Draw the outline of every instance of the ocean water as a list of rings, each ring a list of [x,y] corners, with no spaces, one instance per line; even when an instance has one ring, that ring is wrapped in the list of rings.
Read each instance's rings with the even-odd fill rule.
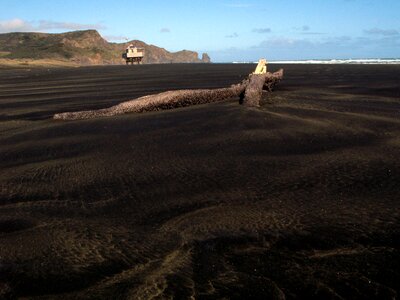
[[[400,58],[391,58],[387,59],[335,59],[319,60],[315,59],[307,60],[286,60],[268,61],[269,64],[400,64]],[[232,62],[235,63],[252,63],[250,62]]]

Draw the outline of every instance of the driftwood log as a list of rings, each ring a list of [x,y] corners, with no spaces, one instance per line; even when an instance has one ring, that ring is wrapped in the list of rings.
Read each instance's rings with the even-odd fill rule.
[[[283,71],[282,69],[277,72],[273,73],[257,74],[249,74],[249,82],[246,87],[244,97],[240,103],[249,106],[259,106],[261,101],[262,95],[263,90],[267,90],[268,92],[272,91],[274,87],[283,77]]]
[[[170,109],[187,106],[216,102],[231,99],[240,98],[240,103],[249,106],[259,106],[263,90],[272,91],[273,87],[283,78],[283,71],[282,69],[275,73],[255,74],[250,74],[249,77],[238,84],[233,85],[227,88],[211,89],[181,90],[163,92],[158,94],[150,95],[127,101],[111,107],[103,109],[84,111],[59,113],[54,115],[53,118],[59,120],[71,120],[88,119],[101,117],[118,115],[128,113],[139,113],[153,111]]]

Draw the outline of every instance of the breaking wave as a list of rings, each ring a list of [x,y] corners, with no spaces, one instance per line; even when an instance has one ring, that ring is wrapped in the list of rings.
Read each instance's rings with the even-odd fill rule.
[[[268,63],[274,64],[272,63],[279,64],[400,64],[400,59],[398,58],[396,59],[341,59],[319,60],[292,60],[284,61],[286,60],[275,61],[271,61]]]
[[[268,61],[269,64],[400,64],[400,58],[392,58],[388,59],[332,59],[320,60],[316,59],[304,60],[284,60]],[[235,61],[231,63],[237,64],[248,63],[253,63],[257,64],[259,62],[241,61]]]

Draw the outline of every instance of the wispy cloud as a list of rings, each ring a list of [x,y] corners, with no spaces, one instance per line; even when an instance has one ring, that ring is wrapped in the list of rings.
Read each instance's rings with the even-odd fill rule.
[[[249,47],[223,49],[215,51],[208,51],[215,61],[257,61],[261,56],[271,60],[312,59],[354,58],[379,57],[397,57],[400,52],[400,35],[390,36],[363,36],[355,37],[343,35],[345,36],[327,36],[319,39],[309,38],[305,36],[298,38],[291,38],[283,36],[271,37],[264,40],[259,43]]]
[[[69,22],[57,22],[49,20],[42,20],[34,22],[30,21],[26,21],[22,19],[16,18],[15,19],[7,20],[0,21],[0,33],[11,32],[38,31],[43,31],[55,29],[64,30],[70,30],[93,29],[107,29],[104,25],[100,23],[92,24],[88,24]]]
[[[300,27],[294,27],[293,29],[298,33],[304,35],[323,35],[327,33],[315,31],[310,31],[311,29],[311,27],[307,25],[304,25]]]
[[[334,58],[354,56],[361,57],[367,57],[373,55],[378,55],[372,53],[394,53],[400,51],[400,35],[395,36],[373,37],[354,37],[343,35],[345,36],[336,36],[323,38],[318,40],[297,38],[277,37],[267,39],[247,49],[247,53],[254,53],[254,57],[259,56],[260,54],[273,58]]]
[[[99,23],[93,24],[88,24],[69,22],[57,22],[45,20],[40,20],[38,26],[36,27],[40,30],[59,29],[75,30],[86,29],[105,29],[107,28],[103,25]]]
[[[237,32],[232,33],[234,34],[227,35],[224,37],[229,38],[235,38],[239,37],[239,36]]]
[[[327,33],[321,32],[303,32],[300,34],[305,35],[324,35]]]
[[[286,48],[290,48],[302,46],[306,46],[311,44],[309,41],[305,40],[295,39],[283,37],[277,37],[269,39],[263,41],[259,44],[251,47],[252,49],[256,49],[279,48],[283,47]]]
[[[371,35],[391,36],[399,35],[400,34],[398,30],[392,29],[386,29],[376,28],[372,28],[370,29],[364,30],[364,33]]]
[[[297,27],[293,27],[293,28],[295,31],[306,32],[310,30],[310,26],[306,25],[302,25],[304,26]]]
[[[160,31],[162,33],[169,33],[172,31],[168,28],[161,28]]]
[[[224,6],[232,8],[248,8],[254,5],[247,3],[227,3],[225,4],[224,5]]]
[[[255,28],[251,31],[255,33],[261,33],[259,34],[266,33],[270,33],[272,31],[271,28]]]
[[[129,39],[128,37],[120,35],[106,35],[102,37],[104,38],[108,41],[128,41]]]

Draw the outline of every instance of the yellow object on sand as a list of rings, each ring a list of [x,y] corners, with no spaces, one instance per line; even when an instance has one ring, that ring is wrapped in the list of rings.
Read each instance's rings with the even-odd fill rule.
[[[256,68],[254,72],[252,73],[255,74],[263,74],[267,73],[267,63],[266,59],[260,59]]]

